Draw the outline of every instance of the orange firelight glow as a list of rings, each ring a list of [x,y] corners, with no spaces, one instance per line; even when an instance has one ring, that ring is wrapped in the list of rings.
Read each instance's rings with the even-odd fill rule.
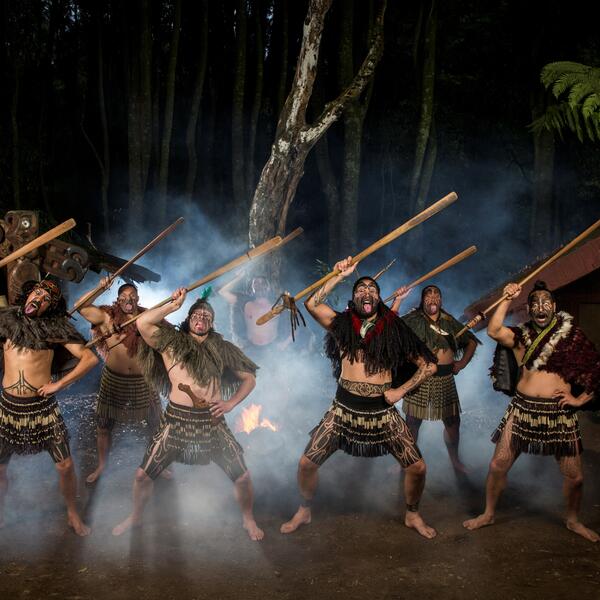
[[[243,408],[241,414],[236,421],[235,428],[235,433],[244,432],[248,434],[254,430],[260,427],[269,429],[276,432],[278,429],[276,425],[272,423],[269,419],[265,418],[260,419],[260,413],[262,409],[262,405],[252,404],[247,407]]]

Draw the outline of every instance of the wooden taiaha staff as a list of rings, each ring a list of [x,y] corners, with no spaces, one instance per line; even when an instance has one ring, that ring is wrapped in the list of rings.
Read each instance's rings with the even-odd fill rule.
[[[12,262],[49,242],[75,227],[76,221],[71,218],[46,232],[16,250],[1,260],[0,261],[0,268],[3,267]]]
[[[406,286],[408,289],[412,289],[427,280],[455,265],[477,252],[477,247],[473,245],[433,269]],[[394,293],[384,300],[384,304],[396,298],[396,294]]]
[[[303,233],[303,227],[298,227],[282,239],[280,243],[277,247],[278,250],[291,241]],[[233,282],[233,280],[240,276],[240,272],[233,277],[233,278],[229,279],[226,283],[221,285],[217,290],[218,291],[222,289]],[[262,258],[268,254],[265,254],[257,258]]]
[[[570,250],[596,230],[600,225],[600,219],[579,235],[570,242],[564,246],[552,256],[539,266],[527,275],[519,282],[519,286],[522,286],[552,263]],[[486,315],[503,301],[509,297],[507,294],[503,294],[500,298],[478,314],[472,319],[457,333],[456,337],[460,337],[465,331],[472,328],[479,323],[484,320]]]
[[[186,287],[187,293],[199,287],[208,283],[245,263],[255,259],[258,257],[273,251],[279,247],[282,241],[280,235],[275,237],[254,248],[249,250],[242,255],[204,277],[198,280]],[[143,313],[139,314],[122,323],[119,328],[91,340],[85,345],[88,347],[105,340],[137,320]],[[170,296],[147,310],[152,310],[163,306],[172,301]]]
[[[439,212],[457,200],[458,196],[454,191],[447,195],[432,205],[374,243],[351,259],[351,266],[358,263],[379,249],[383,247],[426,220]],[[275,305],[271,310],[260,317],[256,321],[257,325],[263,325],[283,311],[285,307],[294,306],[297,301],[315,291],[330,279],[338,275],[341,272],[335,268],[334,270],[306,288],[294,296],[287,295],[282,304]]]
[[[99,284],[80,299],[67,314],[71,316],[81,307],[90,301],[95,299],[110,287],[113,281],[130,266],[156,245],[184,221],[184,217],[179,217],[177,220],[166,228],[116,271],[109,276],[106,284]]]

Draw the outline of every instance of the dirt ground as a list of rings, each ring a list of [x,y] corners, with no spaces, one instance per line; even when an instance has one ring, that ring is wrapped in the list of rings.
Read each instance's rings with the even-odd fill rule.
[[[398,474],[392,459],[354,459],[338,453],[324,466],[312,524],[289,536],[279,534],[279,526],[295,509],[295,462],[306,437],[304,423],[297,426],[297,447],[284,449],[272,441],[251,446],[246,454],[256,488],[256,518],[267,534],[262,543],[251,542],[244,533],[229,482],[216,467],[176,466],[174,480],[158,480],[143,528],[115,539],[110,530],[129,511],[131,480],[144,448],[144,431],[117,431],[110,469],[95,487],[80,486],[80,502],[93,533],[83,540],[68,531],[54,472],[49,456],[14,457],[9,468],[10,486],[7,498],[6,525],[0,532],[0,599],[165,599],[277,598],[286,599],[337,598],[345,599],[464,598],[496,599],[558,598],[596,599],[600,597],[600,544],[592,544],[567,531],[561,520],[561,480],[553,458],[522,457],[517,463],[500,506],[496,526],[468,533],[460,523],[483,507],[484,477],[493,446],[489,443],[490,421],[474,409],[463,414],[463,457],[472,469],[467,479],[458,481],[450,471],[438,424],[424,425],[423,449],[428,465],[428,483],[421,505],[423,515],[439,532],[437,539],[427,541],[403,526],[400,516],[403,501]],[[94,465],[93,399],[90,395],[63,400],[62,408],[74,438],[72,443],[80,480]],[[582,417],[586,482],[583,519],[589,526],[600,530],[600,425]]]

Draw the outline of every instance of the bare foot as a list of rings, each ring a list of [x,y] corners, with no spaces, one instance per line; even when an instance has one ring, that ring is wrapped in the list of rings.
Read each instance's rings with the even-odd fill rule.
[[[165,469],[160,473],[160,477],[161,477],[166,480],[172,480],[173,478],[173,471],[169,469]]]
[[[130,529],[135,528],[141,526],[141,521],[134,521],[133,517],[130,515],[123,521],[113,528],[112,533],[115,536],[119,536],[121,535]]]
[[[576,520],[567,520],[566,525],[569,530],[577,534],[594,543],[600,541],[600,535],[596,532],[586,527],[580,522]]]
[[[284,534],[291,533],[295,531],[302,525],[306,525],[311,523],[311,509],[307,507],[300,506],[295,514],[292,519],[285,523],[280,527],[280,532]]]
[[[93,472],[88,475],[86,479],[86,483],[91,484],[95,483],[97,481],[104,470],[104,466],[98,466]]]
[[[74,513],[68,513],[68,524],[74,531],[78,535],[82,537],[89,535],[91,533],[91,529],[82,522],[78,514]]]
[[[458,460],[453,460],[451,461],[454,471],[461,474],[465,474],[465,475],[469,473],[469,469],[461,462]]]
[[[409,528],[415,529],[420,535],[428,539],[434,538],[437,534],[436,530],[426,524],[418,512],[407,511],[405,517],[405,526]]]
[[[249,536],[251,540],[256,541],[261,541],[264,537],[264,532],[257,525],[253,518],[243,519],[243,528],[247,531]]]
[[[484,513],[475,518],[467,520],[463,522],[463,527],[469,530],[475,530],[487,526],[493,525],[495,521],[494,515],[488,515]]]

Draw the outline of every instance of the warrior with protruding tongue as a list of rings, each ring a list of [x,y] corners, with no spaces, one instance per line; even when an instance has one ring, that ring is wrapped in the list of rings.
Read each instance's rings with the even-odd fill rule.
[[[0,357],[3,363],[2,389],[0,395],[0,528],[3,523],[3,506],[8,484],[7,470],[12,454],[35,454],[46,450],[53,460],[60,480],[60,488],[66,504],[68,524],[80,537],[89,534],[90,530],[83,522],[76,506],[77,485],[74,465],[71,456],[66,425],[60,413],[55,394],[80,378],[97,364],[98,360],[91,350],[85,348],[85,340],[67,319],[65,302],[58,284],[49,280],[25,282],[16,306],[0,309]],[[59,367],[64,365],[64,358],[76,365],[64,375]]]
[[[338,313],[324,301],[333,288],[355,272],[356,266],[349,256],[335,265],[336,274],[304,302],[308,312],[327,332],[325,345],[327,357],[331,360],[338,387],[333,403],[320,422],[310,433],[310,438],[298,465],[299,506],[292,518],[280,527],[282,533],[289,534],[312,521],[311,503],[317,489],[319,469],[332,454],[339,450],[353,456],[371,458],[391,454],[405,471],[404,488],[406,504],[404,524],[426,538],[433,538],[437,532],[425,522],[419,512],[419,501],[424,488],[426,467],[419,450],[405,422],[394,405],[411,390],[418,386],[436,371],[435,358],[411,330],[380,299],[380,288],[373,277],[361,277],[353,284],[352,297],[347,310]],[[409,380],[402,376],[401,369],[407,363],[415,364],[415,373]]]
[[[140,339],[135,323],[125,324],[129,320],[145,310],[139,303],[138,289],[133,283],[125,283],[118,288],[116,301],[109,305],[93,305],[94,298],[85,295],[79,300],[85,300],[77,311],[91,324],[94,337],[105,334],[112,334],[106,340],[98,343],[97,348],[105,363],[102,373],[96,410],[98,463],[95,469],[86,478],[87,483],[91,484],[97,481],[104,471],[108,461],[113,429],[117,422],[128,423],[147,423],[151,435],[158,425],[161,407],[159,397],[146,383],[142,374],[137,355]],[[101,281],[105,290],[109,287],[113,280],[106,277]],[[164,476],[169,477],[171,472],[165,471]]]
[[[459,373],[468,365],[473,356],[479,341],[469,330],[457,335],[463,328],[462,323],[442,308],[442,293],[440,288],[435,285],[427,285],[422,291],[420,303],[418,307],[402,316],[404,321],[436,356],[438,369],[435,375],[420,386],[406,395],[403,402],[403,408],[406,415],[406,421],[414,438],[418,440],[419,431],[423,421],[442,421],[444,426],[444,440],[452,466],[459,473],[465,473],[466,469],[459,457],[460,427],[460,402],[454,378]],[[397,300],[393,309],[398,310],[400,304]]]
[[[376,316],[378,306],[380,302],[379,291],[379,287],[375,280],[369,277],[362,277],[356,281],[353,287],[353,307],[356,313],[363,319],[372,319]]]

